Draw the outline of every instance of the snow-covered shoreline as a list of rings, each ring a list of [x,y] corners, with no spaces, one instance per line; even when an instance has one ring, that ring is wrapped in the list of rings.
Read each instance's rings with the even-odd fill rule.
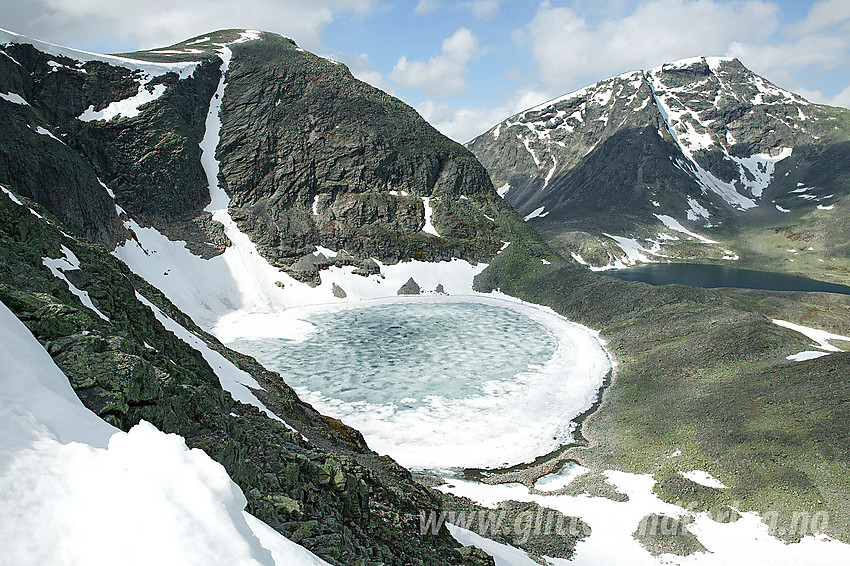
[[[232,321],[226,332],[227,336],[262,340],[275,335],[278,328],[289,329],[288,340],[304,340],[311,334],[310,315],[348,309],[411,304],[475,304],[508,309],[540,325],[551,333],[557,345],[552,357],[516,375],[509,381],[488,381],[479,393],[465,398],[446,398],[436,389],[423,406],[405,410],[392,403],[344,402],[320,392],[296,388],[300,396],[321,412],[340,419],[361,431],[372,449],[391,456],[404,466],[416,468],[496,468],[530,462],[573,441],[574,419],[592,406],[614,364],[597,332],[569,321],[548,308],[524,302],[502,294],[471,294],[466,295],[394,297],[302,306],[276,314],[246,315]],[[475,345],[470,343],[469,354],[474,355]],[[416,378],[400,374],[399,380]]]

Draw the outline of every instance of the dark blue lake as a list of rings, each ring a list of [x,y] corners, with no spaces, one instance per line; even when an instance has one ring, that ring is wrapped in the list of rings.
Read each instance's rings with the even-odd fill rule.
[[[850,286],[830,283],[795,275],[767,272],[714,265],[663,263],[637,265],[630,268],[606,271],[601,274],[632,281],[640,281],[654,285],[679,284],[707,288],[732,287],[767,290],[786,291],[827,292],[850,295]]]

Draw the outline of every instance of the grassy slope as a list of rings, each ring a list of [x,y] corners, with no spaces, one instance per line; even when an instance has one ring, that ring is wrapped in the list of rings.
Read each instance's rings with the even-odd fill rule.
[[[595,469],[615,468],[656,475],[658,492],[664,499],[704,509],[733,505],[738,509],[780,513],[776,524],[787,527],[794,511],[828,511],[830,519],[827,531],[847,541],[850,480],[845,468],[850,460],[846,423],[850,414],[850,354],[838,354],[802,363],[787,362],[785,356],[811,347],[802,336],[773,325],[768,316],[834,330],[850,331],[850,298],[829,295],[727,292],[676,286],[655,287],[641,283],[612,280],[561,262],[548,266],[529,258],[522,246],[510,246],[477,281],[482,289],[496,288],[529,301],[550,306],[564,316],[601,331],[618,363],[612,385],[605,391],[599,410],[585,421],[583,432],[590,442],[588,447],[571,449],[572,456]],[[732,488],[728,490],[705,488],[676,475],[675,471],[706,470]],[[678,449],[682,456],[668,458]],[[807,309],[817,315],[805,318]]]

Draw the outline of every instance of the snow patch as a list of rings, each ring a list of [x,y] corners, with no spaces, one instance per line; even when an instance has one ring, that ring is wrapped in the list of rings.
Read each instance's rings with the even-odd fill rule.
[[[162,84],[156,85],[150,91],[146,86],[152,77],[148,77],[147,79],[140,82],[138,91],[136,95],[119,101],[112,102],[107,106],[101,110],[96,111],[92,104],[77,118],[84,122],[98,121],[99,120],[108,121],[119,117],[132,118],[138,116],[141,112],[140,106],[155,101],[165,92],[166,86]]]
[[[526,221],[536,218],[541,218],[546,216],[550,213],[548,211],[544,212],[546,206],[541,206],[530,213],[523,218]]]
[[[103,320],[110,321],[110,319],[97,308],[93,303],[87,291],[80,290],[68,280],[64,273],[66,271],[74,271],[80,269],[80,262],[70,249],[63,245],[61,247],[64,257],[55,259],[46,257],[42,258],[43,265],[48,268],[55,277],[65,282],[68,286],[71,293],[78,297],[83,304],[85,306],[97,314]]]
[[[35,40],[7,30],[0,29],[0,45],[21,44],[30,44],[40,51],[51,55],[69,58],[78,62],[98,61],[132,70],[139,70],[151,76],[159,76],[171,72],[177,73],[181,79],[191,76],[200,62],[155,63],[117,56],[98,54],[69,48],[38,40]]]
[[[660,244],[653,242],[653,248],[647,248],[640,244],[637,239],[615,236],[606,233],[602,233],[607,237],[613,239],[625,254],[625,258],[615,258],[612,263],[601,267],[589,266],[592,271],[602,271],[612,269],[620,269],[640,263],[651,263],[656,262],[648,256],[652,255],[660,255]]]
[[[216,374],[223,389],[231,394],[236,401],[257,407],[269,417],[282,423],[292,430],[296,430],[268,409],[249,389],[259,390],[263,389],[250,374],[240,369],[218,352],[209,347],[202,339],[163,313],[160,309],[137,291],[135,296],[141,303],[150,308],[157,320],[170,332],[201,354]]]
[[[550,492],[557,491],[566,487],[576,478],[587,473],[590,469],[569,461],[562,469],[557,472],[540,477],[534,484],[534,488],[539,491]]]
[[[829,352],[806,350],[808,351],[803,351],[787,356],[786,359],[797,362],[809,360],[818,358],[824,356],[829,355]]]
[[[850,337],[843,336],[812,328],[773,318],[772,322],[782,327],[790,329],[800,333],[817,343],[817,347],[828,352],[839,352],[844,351],[839,348],[834,346],[829,343],[830,340],[840,340],[850,342]]]
[[[180,436],[162,433],[144,420],[126,433],[107,424],[82,405],[62,372],[21,322],[0,302],[0,418],[4,424],[0,442],[0,543],[5,561],[22,566],[103,564],[117,560],[135,564],[209,564],[325,566],[319,559],[243,512],[247,500],[222,467],[199,449],[188,449]],[[129,505],[134,511],[119,521],[104,511],[117,501]]]
[[[682,477],[699,484],[707,487],[719,489],[728,489],[728,487],[707,472],[699,470],[695,470],[687,472],[678,472]]]
[[[426,233],[439,237],[438,233],[434,227],[432,221],[432,208],[430,204],[430,197],[421,197],[424,207],[424,218],[425,222],[424,226],[422,230]]]
[[[496,191],[499,197],[504,198],[506,194],[507,194],[511,187],[510,183],[506,183],[500,187],[496,189]]]
[[[29,106],[29,103],[22,97],[19,94],[11,92],[5,93],[0,92],[0,99],[2,99],[15,104]]]
[[[728,157],[738,164],[740,171],[740,178],[745,188],[756,198],[760,198],[764,190],[769,186],[772,181],[776,163],[791,156],[793,148],[782,148],[776,156],[772,156],[769,154],[755,154],[746,158],[741,158],[730,156]]]
[[[689,208],[687,211],[687,220],[696,222],[701,217],[705,220],[709,219],[710,215],[709,211],[698,202],[697,200],[688,195],[687,200]]]
[[[36,131],[37,134],[42,135],[49,137],[58,142],[64,145],[68,145],[63,141],[57,137],[51,132],[45,128],[41,126],[37,126]]]
[[[712,244],[717,242],[695,233],[687,229],[676,220],[668,215],[664,215],[654,214],[654,216],[670,229],[687,235],[703,243]]]

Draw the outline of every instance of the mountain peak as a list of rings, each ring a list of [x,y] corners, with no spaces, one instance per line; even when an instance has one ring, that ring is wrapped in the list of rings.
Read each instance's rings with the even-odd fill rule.
[[[699,56],[672,61],[644,71],[633,71],[603,80],[514,115],[467,144],[489,171],[503,197],[528,219],[561,240],[565,231],[589,230],[604,234],[648,233],[669,228],[660,218],[675,219],[683,229],[701,230],[740,221],[746,211],[779,218],[796,209],[830,205],[827,199],[847,189],[839,187],[804,199],[792,191],[813,186],[809,167],[835,169],[824,161],[823,150],[836,143],[845,143],[850,129],[850,111],[816,105],[754,73],[736,58]]]

